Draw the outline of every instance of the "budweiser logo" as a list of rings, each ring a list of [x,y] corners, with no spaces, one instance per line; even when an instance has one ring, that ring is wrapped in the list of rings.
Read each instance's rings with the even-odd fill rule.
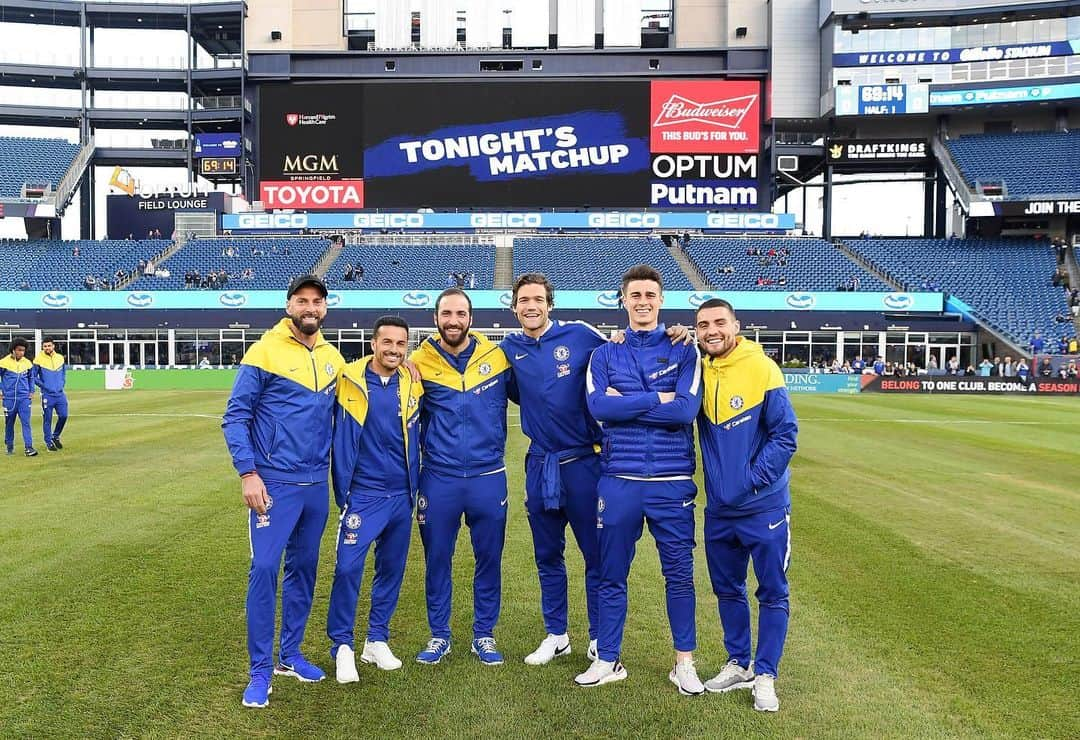
[[[296,126],[299,120],[299,114],[295,113],[287,113],[285,116],[286,123],[290,126]]]
[[[696,122],[731,129],[737,129],[758,98],[757,94],[709,102],[697,102],[674,93],[668,100],[661,105],[659,113],[652,127],[659,127]]]

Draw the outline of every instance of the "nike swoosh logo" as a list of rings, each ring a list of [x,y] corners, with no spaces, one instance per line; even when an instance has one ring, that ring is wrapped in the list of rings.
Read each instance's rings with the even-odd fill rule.
[[[682,507],[685,508],[693,504],[695,500],[689,500],[691,501],[686,501],[682,503]]]
[[[769,530],[773,530],[780,526],[780,525],[784,524],[785,520],[781,520],[777,522],[772,524],[767,525]]]
[[[527,352],[526,354],[515,354],[515,360],[519,360],[527,357],[528,356]]]
[[[507,498],[505,498],[500,502],[500,506],[505,506],[508,500],[508,496]]]
[[[291,368],[290,367],[289,372],[295,372],[299,370],[301,368],[297,367],[295,368]]]
[[[556,656],[561,655],[568,651],[570,648],[570,644],[569,642],[561,648],[556,648],[555,654]]]

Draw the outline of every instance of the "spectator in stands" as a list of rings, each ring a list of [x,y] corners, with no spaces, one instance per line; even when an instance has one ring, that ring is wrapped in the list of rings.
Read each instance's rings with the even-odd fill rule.
[[[978,374],[982,377],[990,377],[995,364],[987,357],[986,357],[979,363]]]
[[[885,362],[881,356],[877,356],[873,364],[873,370],[874,374],[879,375],[883,375],[885,370]]]
[[[1029,378],[1029,367],[1026,361],[1023,357],[1020,357],[1016,365],[1016,376],[1023,382],[1027,382]]]
[[[1068,339],[1067,350],[1067,354],[1077,354],[1080,350],[1080,339],[1075,335]]]
[[[81,253],[80,247],[77,245],[75,245],[72,250],[72,256],[77,257],[79,257]]]
[[[476,277],[474,272],[470,271],[468,274],[469,286],[467,286],[471,289],[475,289],[476,285]]]
[[[1077,379],[1078,375],[1078,369],[1077,364],[1075,360],[1071,360],[1068,364],[1067,369],[1067,379]]]
[[[841,373],[846,374],[852,374],[853,370],[852,366],[846,361],[845,361],[840,370]]]
[[[93,275],[87,274],[84,279],[84,287],[92,291],[95,287],[95,279]]]
[[[1042,337],[1041,332],[1037,330],[1029,345],[1033,355],[1041,354],[1044,350],[1045,342]]]
[[[778,281],[778,285],[782,286],[786,286],[787,284],[787,280],[786,276],[781,276]]]
[[[362,282],[365,274],[362,264],[356,264],[354,271],[354,280],[357,282]]]
[[[937,371],[939,368],[936,355],[932,353],[928,357],[926,368],[927,372]]]
[[[1057,354],[1068,354],[1068,339],[1064,336],[1058,337],[1058,341]]]
[[[954,355],[948,359],[946,368],[949,375],[960,375],[960,362],[957,356]]]
[[[992,365],[990,371],[990,375],[995,377],[999,377],[1003,375],[1003,364],[1000,356],[995,356],[993,360]]]
[[[1043,358],[1039,366],[1038,374],[1040,377],[1047,378],[1053,377],[1053,369],[1049,357],[1043,357]]]
[[[1065,241],[1061,239],[1054,239],[1052,243],[1055,254],[1059,265],[1064,265],[1067,247]]]
[[[144,276],[154,276],[155,272],[155,266],[152,260],[147,260],[144,266],[142,271]]]
[[[1002,371],[1002,377],[1016,377],[1016,367],[1013,362],[1011,356],[1005,356]]]
[[[252,246],[251,251],[251,256],[265,256],[265,251],[257,246]]]
[[[355,271],[351,263],[347,263],[344,269],[343,274],[343,280],[347,282],[352,282],[354,278]]]
[[[862,374],[866,366],[865,362],[861,355],[858,355],[851,363],[851,371],[857,374]]]
[[[18,289],[21,290],[30,290],[31,288],[30,284],[24,279],[19,282]]]

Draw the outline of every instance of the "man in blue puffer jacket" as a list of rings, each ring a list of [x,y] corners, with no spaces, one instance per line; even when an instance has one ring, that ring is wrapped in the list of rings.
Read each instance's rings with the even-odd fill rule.
[[[663,301],[661,276],[653,267],[638,264],[622,277],[622,298],[630,320],[624,344],[606,344],[593,351],[586,380],[588,410],[602,425],[601,477],[598,487],[597,520],[600,560],[598,658],[575,682],[582,686],[595,686],[626,678],[626,672],[619,659],[627,606],[627,579],[644,519],[656,541],[666,583],[667,610],[676,654],[675,666],[668,677],[685,696],[705,691],[694,669],[692,651],[696,648],[695,599],[693,577],[695,458],[692,423],[700,407],[700,357],[695,346],[672,345],[657,317]]]
[[[740,325],[729,302],[713,298],[699,306],[696,321],[697,337],[706,355],[703,376],[703,400],[698,422],[707,499],[704,530],[707,564],[719,609],[729,661],[719,674],[705,683],[706,690],[720,692],[752,687],[755,710],[778,711],[774,683],[788,625],[788,585],[786,573],[790,557],[790,516],[789,463],[796,449],[797,424],[780,369],[755,342],[739,337]],[[758,582],[759,625],[756,655],[751,669],[750,610],[746,590],[747,562],[752,559]]]

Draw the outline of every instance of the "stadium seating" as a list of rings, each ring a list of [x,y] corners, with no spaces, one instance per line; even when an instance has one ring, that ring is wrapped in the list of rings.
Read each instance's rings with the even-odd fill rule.
[[[832,291],[857,277],[859,291],[891,291],[891,287],[855,263],[830,243],[821,239],[741,238],[703,237],[691,239],[687,252],[707,282],[718,290]],[[773,285],[757,286],[758,277],[776,281]],[[780,254],[783,249],[788,250],[784,266],[779,265]],[[723,273],[723,267],[734,267],[734,272]],[[763,259],[770,261],[769,265],[759,264]],[[746,254],[749,249],[762,254]],[[779,284],[780,278],[787,278],[784,285]],[[769,250],[775,251],[777,256],[769,256]]]
[[[982,320],[1021,346],[1026,346],[1037,329],[1048,339],[1074,334],[1071,323],[1055,323],[1054,317],[1068,313],[1067,305],[1061,288],[1052,287],[1051,278],[1056,266],[1056,260],[1048,242],[1030,239],[856,239],[845,243],[877,267],[910,289],[917,289],[927,280],[933,280],[944,290],[966,303],[978,319]]]
[[[367,243],[346,246],[328,271],[326,277],[335,288],[346,290],[378,289],[393,290],[430,290],[447,288],[449,272],[472,272],[476,277],[475,289],[493,289],[495,265],[495,246],[434,244],[412,245]],[[364,275],[361,281],[345,282],[343,277],[345,268],[349,264],[363,267]]]
[[[962,136],[947,141],[948,149],[969,185],[973,188],[976,181],[1003,181],[1008,199],[1021,199],[1031,196],[1080,193],[1080,131],[1067,132],[1026,132],[1007,134],[987,134]]]
[[[211,271],[225,270],[229,277],[226,287],[230,289],[261,290],[283,290],[293,277],[311,271],[330,245],[327,239],[319,237],[286,237],[276,238],[197,239],[189,242],[159,265],[170,272],[169,277],[140,277],[136,287],[143,290],[183,290],[185,273],[195,270],[204,275]],[[223,256],[223,250],[235,249],[235,256]],[[250,278],[241,277],[248,268],[253,272]]]
[[[101,241],[81,240],[73,241],[43,240],[39,241],[3,240],[0,244],[0,290],[83,290],[86,275],[112,280],[117,270],[134,271],[139,261],[151,258],[169,246],[169,240],[127,240]],[[79,247],[79,257],[73,255],[74,247]]]
[[[611,238],[582,236],[578,237],[519,237],[514,240],[514,275],[526,272],[544,272],[560,290],[610,290],[619,288],[619,277],[627,268],[640,263],[650,264],[661,272],[666,290],[692,290],[693,286],[660,240],[644,237]]]
[[[22,186],[28,182],[39,184],[50,183],[55,188],[69,168],[80,149],[79,144],[72,144],[60,139],[43,139],[23,137],[0,137],[0,198],[19,198],[22,194]]]

